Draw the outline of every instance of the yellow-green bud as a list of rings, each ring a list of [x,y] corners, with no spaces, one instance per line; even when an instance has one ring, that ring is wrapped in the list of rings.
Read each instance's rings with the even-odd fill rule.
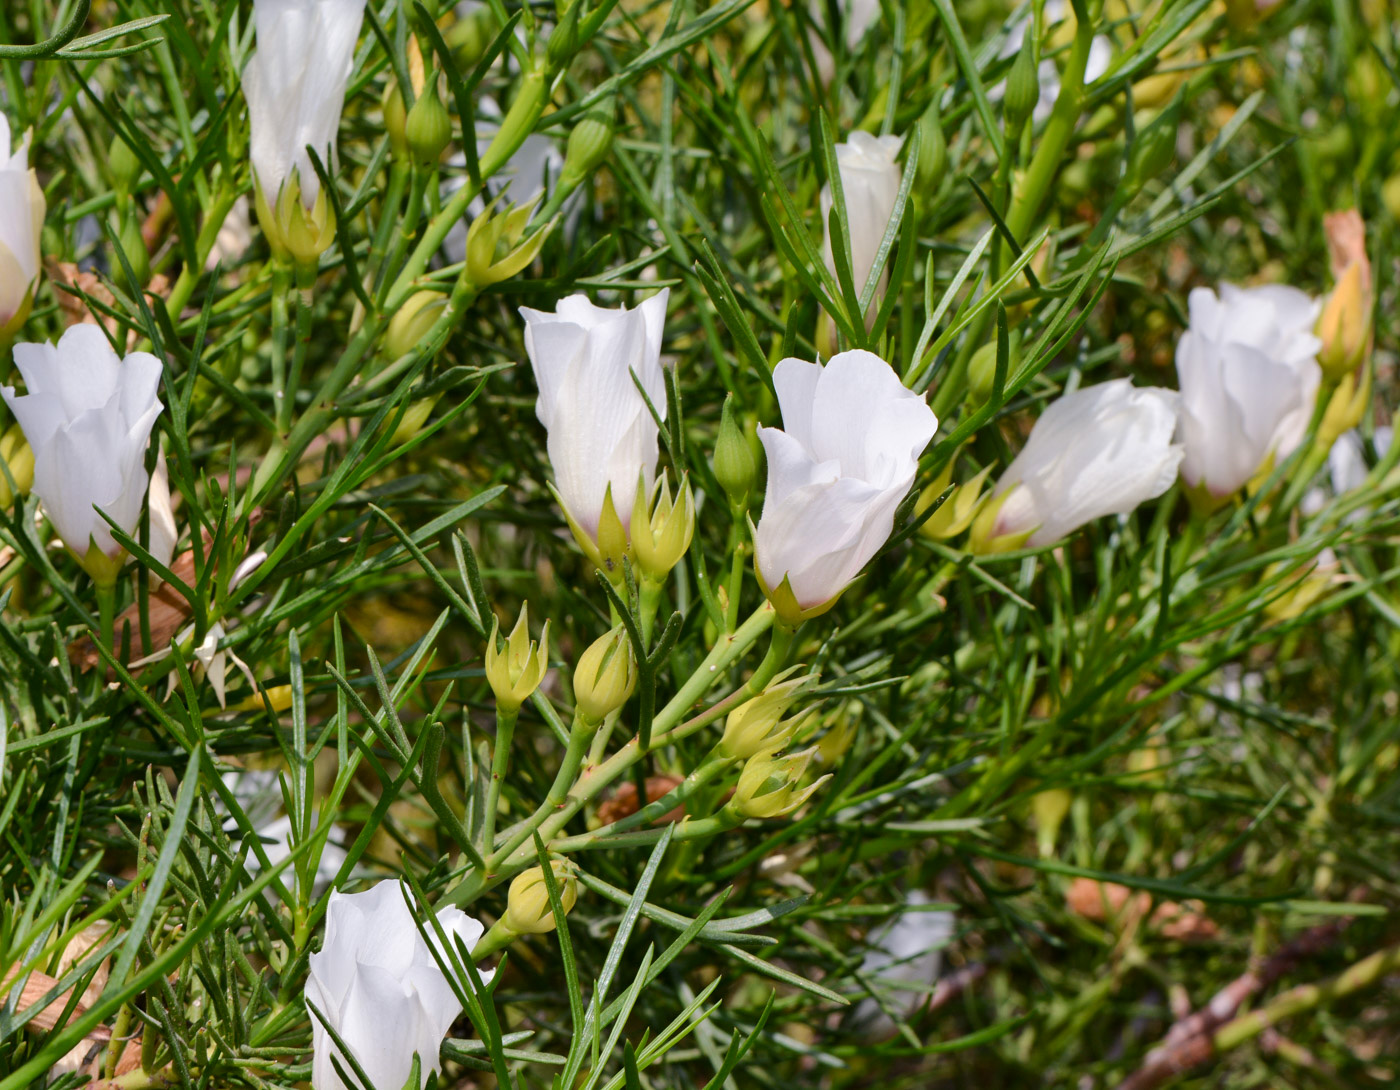
[[[1382,200],[1392,218],[1400,221],[1400,173],[1396,173],[1385,180],[1382,186]]]
[[[546,59],[551,69],[561,69],[567,67],[577,51],[579,43],[579,24],[583,7],[583,0],[572,0],[563,12],[562,16],[550,34],[546,47]]]
[[[549,621],[544,624],[538,644],[531,641],[528,626],[528,608],[525,604],[503,650],[498,647],[499,622],[494,616],[485,656],[485,674],[501,711],[515,711],[531,696],[543,679],[548,668]]]
[[[1342,434],[1360,425],[1370,407],[1372,384],[1371,367],[1360,368],[1360,378],[1357,372],[1348,373],[1340,380],[1328,401],[1318,428],[1316,441],[1328,450]]]
[[[450,116],[436,91],[435,81],[429,81],[408,111],[405,128],[406,143],[413,161],[420,166],[433,166],[437,164],[452,138],[452,124]]]
[[[406,107],[402,92],[396,81],[391,81],[384,94],[382,105],[385,127],[390,139],[391,149],[395,158],[402,161],[410,158],[406,134],[407,114]]]
[[[661,582],[685,555],[691,542],[695,526],[695,509],[688,477],[684,479],[673,504],[668,480],[664,472],[653,492],[654,503],[649,502],[643,480],[639,480],[631,518],[631,546],[638,566],[644,576],[654,582]]]
[[[717,748],[721,755],[735,759],[748,760],[761,752],[778,750],[789,742],[801,721],[800,717],[784,720],[784,716],[799,692],[812,680],[811,675],[783,680],[794,671],[790,670],[773,682],[761,693],[730,712],[726,720],[725,730]]]
[[[947,164],[948,157],[947,144],[941,125],[941,120],[936,97],[918,123],[917,133],[918,145],[915,192],[932,194],[941,183]]]
[[[1062,822],[1068,814],[1073,798],[1069,791],[1062,789],[1052,789],[1039,792],[1033,796],[1031,804],[1037,832],[1038,849],[1041,857],[1048,857],[1054,854],[1054,848]]]
[[[538,194],[526,204],[503,213],[496,213],[492,205],[474,219],[468,230],[465,257],[467,277],[479,289],[507,279],[517,274],[535,259],[553,228],[555,220],[543,225],[522,242],[522,237],[533,216],[535,208],[542,194]]]
[[[489,5],[484,3],[464,17],[457,19],[445,34],[445,41],[458,57],[463,71],[474,68],[494,38],[498,29],[494,14]]]
[[[124,217],[124,221],[118,236],[118,243],[129,264],[138,285],[144,286],[148,282],[150,275],[149,256],[140,223],[134,214],[129,214]],[[117,278],[119,282],[125,278],[119,272]]]
[[[1339,381],[1362,363],[1370,340],[1370,300],[1364,286],[1365,271],[1359,261],[1349,264],[1341,279],[1328,297],[1314,330],[1323,343],[1317,357],[1327,377],[1333,381]]]
[[[979,406],[985,403],[993,393],[997,359],[997,344],[994,340],[977,348],[969,361],[967,375],[968,379],[969,397],[973,405]],[[1010,380],[1016,373],[1020,360],[1020,333],[1014,333],[1009,337],[1006,381]]]
[[[614,584],[619,583],[623,575],[623,563],[630,551],[627,527],[623,525],[612,498],[610,483],[606,489],[596,537],[591,536],[575,520],[551,483],[550,489],[563,512],[577,544],[598,570],[604,572]]]
[[[391,438],[391,444],[395,446],[408,442],[418,436],[436,404],[439,396],[431,396],[412,403],[404,412],[397,425]]]
[[[570,188],[588,178],[610,153],[614,134],[614,129],[610,115],[601,111],[590,111],[577,122],[570,133],[567,144],[565,162],[561,176],[561,185]]]
[[[1035,38],[1032,28],[1028,27],[1007,77],[1003,102],[1003,108],[1007,131],[1018,136],[1032,115],[1039,101],[1040,93],[1039,73],[1035,53]]]
[[[15,423],[0,436],[0,462],[3,462],[20,496],[27,495],[32,486],[34,471],[34,457],[33,452],[26,440],[20,425]],[[16,497],[16,492],[11,489],[9,480],[0,472],[0,510],[9,510]]]
[[[141,162],[132,149],[119,134],[114,137],[108,151],[108,167],[111,174],[113,188],[118,200],[119,206],[125,203],[142,171]]]
[[[576,710],[588,722],[597,723],[622,707],[631,696],[636,684],[637,670],[632,648],[624,627],[620,624],[591,645],[578,660],[573,679]]]
[[[732,507],[738,510],[746,510],[757,473],[756,460],[744,432],[735,419],[733,407],[733,394],[726,396],[723,406],[721,423],[713,458],[713,470]]]
[[[937,541],[948,540],[959,535],[970,527],[985,499],[981,490],[992,468],[988,465],[969,481],[957,487],[943,504],[919,526],[919,533],[927,539]],[[938,478],[923,491],[916,502],[915,515],[920,515],[946,490],[951,480],[953,462],[951,458]]]
[[[1160,175],[1171,165],[1176,153],[1176,145],[1182,110],[1182,100],[1179,96],[1148,125],[1137,132],[1129,154],[1129,160],[1123,183],[1129,196],[1137,194],[1149,180]]]
[[[798,786],[817,751],[815,746],[794,754],[778,755],[772,751],[764,751],[752,757],[745,763],[728,807],[744,818],[773,818],[790,814],[802,806],[830,775],[826,775],[804,788]]]
[[[518,875],[510,884],[507,897],[507,907],[501,921],[507,930],[516,934],[543,934],[555,930],[557,923],[551,903],[543,869],[536,866]],[[577,901],[577,879],[571,865],[562,860],[551,862],[550,866],[558,886],[561,906],[566,915]]]
[[[391,318],[383,340],[384,353],[391,360],[398,359],[419,347],[447,306],[447,297],[437,292],[424,290],[415,293],[407,299]]]

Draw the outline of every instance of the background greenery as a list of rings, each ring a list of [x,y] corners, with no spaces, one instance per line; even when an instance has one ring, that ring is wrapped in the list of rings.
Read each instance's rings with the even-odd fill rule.
[[[5,723],[0,806],[0,979],[22,964],[58,979],[50,998],[99,972],[109,982],[43,1025],[14,998],[0,1010],[0,1090],[32,1085],[85,1038],[115,1079],[122,1036],[140,1029],[140,1063],[118,1086],[290,1086],[308,1079],[310,1026],[299,994],[325,900],[310,891],[322,838],[312,837],[284,871],[244,868],[259,824],[221,772],[281,769],[295,827],[338,830],[350,852],[339,880],[410,873],[432,901],[469,867],[461,841],[478,829],[495,720],[480,658],[493,609],[509,629],[522,602],[552,629],[550,697],[567,711],[569,663],[608,626],[608,599],[568,537],[553,499],[516,306],[549,308],[573,290],[610,304],[671,284],[665,347],[677,377],[663,459],[702,491],[695,546],[666,591],[681,627],[656,684],[664,701],[706,655],[737,549],[743,612],[762,601],[709,463],[726,392],[748,425],[778,421],[766,373],[781,356],[816,352],[818,315],[802,239],[820,241],[817,205],[830,143],[852,129],[921,134],[887,308],[868,341],[932,396],[942,422],[917,488],[956,457],[955,481],[1010,459],[1040,409],[1067,385],[1124,375],[1167,386],[1189,288],[1226,279],[1329,288],[1322,214],[1354,206],[1366,217],[1376,279],[1376,407],[1363,436],[1395,408],[1395,234],[1400,213],[1400,27],[1385,0],[1288,0],[1260,18],[1202,0],[1108,4],[1094,18],[1117,57],[1052,160],[1043,206],[1011,210],[1010,183],[1050,139],[1046,126],[1009,143],[987,89],[1005,77],[998,45],[1017,12],[995,2],[889,4],[857,49],[827,34],[837,75],[827,90],[814,72],[812,13],[756,0],[620,2],[572,58],[538,130],[564,142],[586,107],[615,120],[612,152],[586,183],[576,225],[555,230],[528,271],[485,292],[440,332],[441,350],[395,360],[381,347],[406,249],[438,206],[439,171],[394,165],[380,105],[418,16],[399,0],[371,1],[340,137],[338,244],[324,257],[311,312],[292,306],[303,370],[290,456],[274,443],[278,292],[259,233],[201,272],[229,206],[250,185],[239,73],[251,47],[250,8],[230,0],[96,0],[81,33],[128,24],[121,34],[2,64],[6,115],[34,132],[34,160],[48,197],[46,279],[23,337],[56,338],[79,290],[119,338],[152,343],[168,365],[159,425],[192,567],[172,607],[193,630],[174,660],[118,670],[95,664],[96,596],[72,558],[42,544],[31,496],[0,523],[0,707]],[[799,815],[704,838],[575,853],[586,877],[566,932],[516,942],[482,1018],[460,1022],[442,1080],[453,1085],[832,1086],[1119,1086],[1182,1017],[1251,971],[1263,976],[1254,1006],[1391,949],[1400,897],[1394,484],[1387,460],[1360,487],[1303,514],[1298,501],[1328,476],[1305,452],[1275,470],[1275,488],[1196,525],[1177,490],[1128,519],[1099,521],[1060,548],[986,559],[904,532],[830,615],[803,628],[789,658],[822,670],[811,731],[834,778]],[[1400,1016],[1380,969],[1351,994],[1314,994],[1263,1034],[1236,1033],[1178,1086],[1380,1086],[1395,1080]],[[939,994],[882,1035],[842,1007],[867,993],[864,937],[917,890],[957,912]],[[520,73],[514,3],[440,21],[466,101],[513,101]],[[546,716],[524,707],[505,792],[513,821],[545,797],[562,750]],[[228,710],[191,670],[191,650],[217,621],[265,694],[230,672]],[[121,583],[130,661],[160,647],[161,606],[145,569]],[[29,43],[74,13],[32,1],[0,9],[0,41]],[[715,730],[650,754],[645,774],[684,776],[712,746]],[[1026,243],[1049,231],[1030,278],[1012,275],[990,208]],[[972,351],[995,340],[1003,313],[1005,384],[967,377]],[[314,402],[358,344],[353,383],[322,412]],[[254,577],[230,591],[233,568],[253,548],[272,554]],[[438,259],[410,283],[449,289],[458,271]],[[1324,580],[1299,567],[1327,545],[1341,566]],[[716,681],[721,696],[757,665],[753,653]],[[489,921],[505,907],[496,889],[468,908]],[[1167,138],[1143,175],[1148,133]],[[519,19],[553,24],[547,3]]]

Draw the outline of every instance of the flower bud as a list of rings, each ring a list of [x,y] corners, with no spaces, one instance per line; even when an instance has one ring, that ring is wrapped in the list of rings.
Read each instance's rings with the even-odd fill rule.
[[[1128,194],[1133,196],[1140,191],[1147,181],[1163,173],[1171,164],[1175,156],[1176,144],[1182,109],[1181,100],[1179,96],[1148,125],[1137,133],[1133,142],[1123,183]]]
[[[458,19],[445,34],[445,41],[458,57],[463,72],[474,68],[494,38],[499,28],[493,12],[488,4],[483,4]]]
[[[800,722],[800,717],[784,720],[784,716],[798,694],[812,679],[810,675],[784,680],[798,668],[794,667],[773,681],[763,692],[731,711],[727,717],[724,733],[717,747],[720,754],[729,758],[748,760],[763,751],[777,751],[789,742]]]
[[[430,396],[410,404],[399,420],[390,441],[394,447],[410,441],[419,435],[438,400],[438,396]]]
[[[543,868],[534,867],[518,875],[510,884],[507,897],[507,907],[501,921],[507,930],[516,934],[543,934],[555,930],[557,923],[551,904]],[[577,901],[577,879],[571,866],[565,860],[551,861],[551,869],[558,885],[561,906],[566,915]]]
[[[447,306],[447,297],[437,292],[422,290],[411,295],[391,318],[383,340],[384,354],[391,360],[399,359],[420,346]]]
[[[713,470],[732,507],[741,511],[747,509],[749,496],[757,474],[757,466],[753,451],[744,432],[735,419],[732,394],[728,394],[723,404],[721,424],[714,451]]]
[[[570,189],[589,177],[598,166],[606,159],[611,149],[614,133],[611,116],[601,111],[590,111],[577,122],[569,136],[566,148],[565,164],[561,176],[561,185]]]
[[[546,46],[546,59],[549,67],[556,70],[566,68],[579,49],[579,26],[584,0],[571,0],[549,36]]]
[[[1264,584],[1275,582],[1284,592],[1272,597],[1264,609],[1265,616],[1272,621],[1294,620],[1323,597],[1327,591],[1343,580],[1339,578],[1339,563],[1335,554],[1330,548],[1325,548],[1316,556],[1308,559],[1304,564],[1290,567],[1290,561],[1279,562],[1269,566],[1264,573]]]
[[[637,563],[643,575],[654,582],[661,582],[685,555],[691,542],[695,526],[695,512],[692,491],[686,477],[673,504],[667,479],[664,473],[654,492],[654,503],[649,504],[644,481],[639,479],[636,500],[633,506],[631,520],[631,545]]]
[[[134,213],[124,216],[124,221],[118,236],[118,244],[130,267],[137,284],[143,286],[150,280],[150,267],[149,256],[140,223]],[[125,279],[120,274],[120,262],[117,266],[118,280]]]
[[[969,361],[968,372],[969,397],[973,405],[980,406],[989,399],[994,389],[997,358],[997,342],[993,340],[977,349]],[[1007,381],[1016,373],[1020,362],[1020,331],[1011,334],[1008,342]]]
[[[986,500],[981,491],[992,467],[988,465],[966,483],[957,487],[938,509],[919,526],[919,533],[928,540],[943,541],[957,536],[969,528]],[[950,482],[953,462],[951,459],[941,474],[920,496],[916,503],[915,514],[919,515],[942,494]]]
[[[1333,381],[1338,381],[1356,370],[1364,360],[1370,337],[1370,301],[1364,285],[1364,270],[1360,263],[1353,262],[1348,267],[1325,303],[1314,331],[1323,344],[1317,358],[1326,376]]]
[[[1362,368],[1359,381],[1357,372],[1347,373],[1337,385],[1329,400],[1318,428],[1316,442],[1325,449],[1330,449],[1340,436],[1361,424],[1371,403],[1372,376],[1370,367]]]
[[[575,669],[573,680],[576,710],[587,722],[598,723],[624,705],[636,687],[637,670],[632,648],[624,627],[620,624],[591,645],[581,656]]]
[[[405,127],[405,136],[407,147],[413,162],[421,167],[431,167],[438,163],[452,137],[452,121],[438,94],[433,79],[418,96],[408,112]]]
[[[518,148],[525,135],[532,132],[547,103],[548,83],[544,70],[537,68],[523,75],[515,96],[487,150],[480,157],[479,166],[481,178],[489,178],[495,174]]]
[[[1007,133],[1019,135],[1025,124],[1032,116],[1040,98],[1040,87],[1038,67],[1035,57],[1035,35],[1028,30],[1022,40],[1021,46],[1007,76],[1003,105]]]
[[[113,138],[108,151],[108,168],[111,174],[113,189],[117,197],[119,207],[125,204],[142,170],[141,162],[127,142],[119,135]]]
[[[390,139],[392,153],[397,160],[407,161],[410,155],[406,136],[407,111],[402,92],[396,81],[391,81],[386,88],[382,102],[382,108],[385,127]]]
[[[1060,827],[1070,808],[1073,798],[1069,791],[1062,789],[1050,789],[1036,793],[1031,801],[1033,815],[1036,827],[1039,854],[1044,858],[1053,854]]]
[[[522,242],[522,237],[543,194],[539,193],[524,205],[498,214],[490,206],[474,219],[467,232],[465,259],[467,276],[478,289],[509,279],[529,265],[539,253],[554,225],[554,220],[542,226]]]
[[[942,180],[948,161],[947,143],[941,125],[941,119],[936,97],[919,121],[917,130],[918,150],[915,191],[932,194]]]
[[[494,617],[485,655],[485,673],[494,695],[499,710],[509,712],[518,710],[540,684],[548,668],[548,647],[549,621],[544,624],[538,644],[531,641],[528,626],[528,606],[523,604],[520,615],[503,649],[498,648],[499,621]]]
[[[797,753],[781,756],[770,750],[755,755],[745,763],[728,807],[744,818],[774,818],[790,814],[802,806],[823,782],[831,778],[829,773],[802,789],[798,786],[817,751],[815,746]]]
[[[21,426],[16,423],[0,436],[0,460],[5,466],[19,496],[27,495],[32,486],[34,473],[34,453],[26,440]],[[14,502],[16,495],[4,473],[0,473],[0,510],[8,510]]]

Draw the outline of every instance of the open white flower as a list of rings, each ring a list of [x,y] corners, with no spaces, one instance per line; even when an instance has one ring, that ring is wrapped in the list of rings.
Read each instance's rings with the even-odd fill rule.
[[[1037,420],[1026,443],[996,485],[993,498],[973,526],[971,545],[976,552],[1052,544],[1091,520],[1109,514],[1127,514],[1147,500],[1162,495],[1174,482],[1183,451],[1172,439],[1177,427],[1177,394],[1161,388],[1136,389],[1129,379],[1117,379],[1064,395],[1049,406]]]
[[[157,357],[138,351],[120,360],[99,326],[81,323],[66,330],[56,345],[22,342],[14,347],[15,362],[25,380],[28,395],[16,396],[13,386],[1,388],[0,393],[20,422],[35,458],[33,491],[40,497],[47,515],[68,547],[82,560],[92,547],[110,559],[121,551],[107,524],[93,508],[100,508],[128,535],[135,531],[150,478],[143,463],[151,428],[163,407],[156,394],[163,369]]]
[[[658,425],[637,386],[638,382],[662,419],[667,409],[660,352],[669,290],[663,290],[634,309],[597,307],[581,293],[561,300],[555,313],[520,308],[526,324],[525,343],[539,390],[535,412],[547,431],[547,448],[559,496],[581,542],[597,542],[608,494],[623,531],[629,526],[639,478],[651,489],[658,455]]]
[[[413,1055],[418,1054],[423,1075],[440,1070],[439,1050],[445,1035],[461,1012],[461,1004],[419,929],[404,899],[412,895],[402,882],[388,879],[359,894],[332,893],[326,915],[326,934],[321,951],[311,955],[305,997],[336,1031],[377,1090],[400,1090],[411,1075]],[[347,1090],[331,1062],[335,1054],[348,1075],[353,1071],[320,1022],[313,1014],[313,1090]],[[455,907],[443,907],[435,914],[450,944],[458,935],[470,951],[485,931],[479,922]],[[438,946],[443,964],[452,963]],[[494,973],[482,971],[482,979],[487,982]]]
[[[338,130],[365,0],[254,0],[257,51],[244,69],[242,83],[249,110],[252,161],[260,222],[275,247],[309,251],[324,242],[330,220],[323,203],[315,215],[321,184],[306,149],[309,144],[329,171],[332,167]],[[305,214],[299,217],[294,206],[298,197]]]
[[[898,137],[890,136],[875,137],[860,130],[850,134],[847,142],[835,145],[835,150],[843,193],[851,247],[850,260],[853,282],[857,295],[863,292],[896,205],[902,177],[897,158],[902,144]],[[822,187],[820,202],[824,235],[823,258],[828,268],[836,275],[828,219],[835,202],[830,185]],[[872,321],[888,280],[888,269],[881,274],[866,322]]]
[[[758,433],[767,453],[769,468],[763,511],[755,534],[755,564],[760,578],[781,612],[810,615],[833,602],[889,538],[896,508],[913,483],[920,455],[936,431],[937,420],[923,398],[904,387],[888,363],[866,350],[838,353],[824,366],[792,358],[779,362],[773,376],[784,427],[760,429]],[[790,595],[781,589],[786,579]]]
[[[18,146],[14,146],[8,119],[0,112],[0,335],[8,336],[14,333],[27,317],[40,267],[40,237],[45,211],[45,200],[34,170],[28,166],[30,135],[26,132]]]
[[[1219,294],[1204,288],[1193,290],[1189,296],[1190,326],[1177,345],[1176,360],[1181,396],[1181,435],[1186,450],[1180,471],[1187,484],[1217,499],[1231,495],[1245,485],[1271,457],[1286,458],[1302,441],[1312,414],[1322,373],[1315,357],[1322,344],[1312,331],[1320,305],[1299,290],[1277,284],[1245,289],[1222,283]]]

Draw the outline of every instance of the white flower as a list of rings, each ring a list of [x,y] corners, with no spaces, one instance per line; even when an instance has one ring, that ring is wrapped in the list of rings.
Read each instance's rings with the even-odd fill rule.
[[[18,147],[14,147],[8,119],[0,112],[0,333],[12,334],[24,320],[27,315],[40,265],[40,237],[45,211],[45,200],[35,173],[28,165],[30,135],[26,132]]]
[[[413,1054],[418,1053],[423,1075],[440,1070],[439,1048],[462,1006],[415,922],[404,898],[412,895],[402,882],[389,879],[359,894],[332,893],[327,911],[325,939],[321,951],[310,956],[305,995],[340,1036],[376,1090],[401,1090],[411,1073]],[[345,1086],[332,1065],[332,1055],[341,1056],[319,1019],[313,1015],[313,1090],[342,1090]],[[470,951],[485,930],[479,922],[452,906],[439,909],[436,916],[455,953],[455,934]],[[343,1056],[339,1061],[348,1075],[353,1070]],[[451,963],[438,946],[444,964]],[[482,971],[483,982],[493,973]]]
[[[244,69],[242,81],[250,116],[252,162],[256,184],[269,208],[275,208],[284,182],[295,173],[304,207],[311,210],[321,185],[305,148],[310,145],[330,171],[355,46],[362,22],[364,0],[254,0],[257,51]]]
[[[148,497],[149,524],[148,551],[162,566],[170,567],[179,535],[175,519],[168,477],[168,469],[164,452],[158,454],[154,471],[151,475]],[[159,585],[160,579],[156,577],[153,585]]]
[[[1050,405],[1036,422],[1025,445],[998,482],[992,500],[973,527],[973,548],[980,551],[1051,544],[1095,518],[1110,514],[1127,514],[1146,500],[1159,496],[1171,486],[1182,458],[1182,448],[1171,441],[1177,426],[1177,394],[1160,388],[1136,389],[1129,379],[1118,379],[1066,394]]]
[[[843,193],[851,248],[850,261],[853,283],[858,296],[863,292],[896,204],[902,178],[897,158],[902,142],[895,136],[876,137],[861,131],[851,133],[847,142],[835,145],[835,150]],[[834,258],[828,227],[834,200],[829,184],[821,190],[820,203],[824,233],[823,258],[829,270],[836,276]],[[888,279],[888,269],[882,271],[866,322],[872,321]]]
[[[854,52],[871,26],[880,20],[881,11],[879,0],[846,0],[838,6],[844,10],[844,37],[848,51]],[[820,82],[824,85],[831,83],[835,70],[835,60],[819,34],[810,31],[808,37],[816,64]],[[816,27],[825,27],[827,7],[825,0],[812,0],[810,7],[811,18]]]
[[[881,996],[887,1006],[903,1019],[915,1014],[926,1001],[941,968],[943,950],[953,935],[956,919],[951,911],[925,909],[931,900],[919,889],[907,894],[905,908],[870,932],[866,939],[869,949],[862,961],[860,972],[872,984],[872,991]],[[883,1036],[895,1032],[895,1023],[876,999],[867,997],[857,1005],[852,1015],[853,1022],[864,1029],[867,1036]]]
[[[1187,484],[1218,498],[1231,495],[1249,481],[1271,456],[1285,458],[1300,444],[1310,420],[1322,374],[1315,357],[1322,344],[1311,332],[1320,306],[1300,290],[1274,285],[1245,289],[1222,283],[1219,298],[1211,289],[1194,289],[1189,296],[1190,326],[1177,345],[1176,361],[1182,400],[1181,435],[1186,448],[1181,473]]]
[[[162,371],[160,362],[150,353],[135,352],[120,360],[99,326],[81,323],[65,331],[56,346],[45,343],[21,343],[14,346],[15,362],[26,382],[27,396],[16,396],[13,387],[0,388],[0,393],[19,421],[35,456],[34,489],[62,540],[82,559],[91,545],[110,558],[120,551],[107,524],[93,508],[101,508],[126,534],[135,532],[149,478],[143,462],[150,430],[163,407],[156,394]]]
[[[292,849],[291,841],[292,825],[290,816],[285,814],[255,829],[271,867],[275,868],[290,856]],[[332,885],[347,857],[347,852],[338,841],[337,830],[333,829],[322,848],[313,879],[313,895],[317,896]],[[251,849],[245,860],[245,870],[254,877],[261,869],[261,862]],[[290,887],[295,863],[282,876]],[[231,819],[224,827],[229,831],[236,830],[237,826]],[[381,883],[388,886],[394,883]]]
[[[763,511],[755,534],[755,566],[769,593],[777,594],[785,578],[800,611],[810,611],[834,600],[889,538],[896,508],[913,483],[919,457],[937,429],[937,420],[923,398],[904,387],[890,366],[871,352],[856,349],[833,356],[826,366],[791,358],[779,362],[773,376],[784,428],[761,428],[758,433],[767,453],[769,468]]]
[[[662,419],[667,409],[660,351],[669,291],[665,289],[633,309],[597,307],[581,294],[562,299],[553,314],[521,307],[520,312],[526,323],[525,344],[539,389],[536,412],[547,431],[547,448],[559,494],[568,515],[586,536],[596,540],[608,489],[622,527],[628,527],[640,477],[650,490],[658,454],[658,426],[636,385],[638,381]]]

